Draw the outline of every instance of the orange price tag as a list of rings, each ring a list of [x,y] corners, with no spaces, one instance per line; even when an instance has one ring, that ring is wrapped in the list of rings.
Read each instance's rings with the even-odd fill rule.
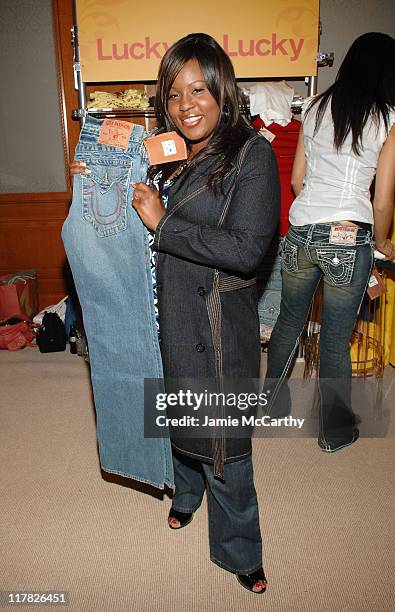
[[[167,163],[173,161],[182,160],[187,158],[187,151],[186,144],[182,137],[174,131],[147,138],[144,142],[147,152],[150,164],[153,165]]]
[[[368,284],[367,292],[371,300],[378,298],[386,293],[386,287],[381,275],[376,268],[373,268]]]

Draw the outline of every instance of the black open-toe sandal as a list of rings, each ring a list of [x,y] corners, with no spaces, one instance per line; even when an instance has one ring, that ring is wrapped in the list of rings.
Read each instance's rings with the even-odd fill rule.
[[[177,511],[173,509],[171,509],[168,516],[168,520],[174,518],[179,521],[180,525],[180,527],[174,527],[169,524],[170,528],[175,530],[180,529],[186,526],[192,521],[193,517],[193,513],[185,513]]]
[[[254,573],[245,575],[239,574],[236,575],[237,579],[242,586],[248,590],[256,594],[261,594],[265,592],[267,587],[267,581],[264,573],[263,568],[261,568]],[[266,583],[263,589],[259,591],[253,591],[254,585],[260,581]]]

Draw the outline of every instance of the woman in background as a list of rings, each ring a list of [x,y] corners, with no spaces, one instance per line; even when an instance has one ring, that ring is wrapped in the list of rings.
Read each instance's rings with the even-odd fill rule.
[[[319,445],[324,452],[334,452],[354,442],[359,434],[351,404],[351,363],[349,342],[370,275],[373,261],[373,223],[375,248],[388,259],[395,259],[395,246],[387,237],[393,215],[395,172],[395,42],[392,37],[379,33],[367,33],[355,40],[342,63],[335,81],[324,93],[306,101],[302,116],[302,125],[292,175],[292,184],[296,198],[290,210],[290,229],[284,241],[282,251],[282,295],[280,313],[270,340],[268,352],[267,387],[272,389],[272,409],[277,398],[278,410],[287,413],[289,398],[287,388],[283,383],[293,359],[319,281],[323,278],[323,308],[320,335],[319,389],[320,395],[320,416]],[[375,176],[375,194],[372,207],[369,190]]]

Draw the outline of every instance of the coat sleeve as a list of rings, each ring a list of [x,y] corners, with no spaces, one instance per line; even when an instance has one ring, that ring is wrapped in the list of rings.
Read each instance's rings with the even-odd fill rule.
[[[253,273],[260,263],[270,243],[278,222],[280,199],[280,191],[276,159],[268,142],[262,138],[252,140],[236,180],[235,186],[225,220],[221,228],[191,223],[175,214],[167,213],[161,220],[155,233],[154,249],[171,254],[199,264],[240,274],[248,275]]]

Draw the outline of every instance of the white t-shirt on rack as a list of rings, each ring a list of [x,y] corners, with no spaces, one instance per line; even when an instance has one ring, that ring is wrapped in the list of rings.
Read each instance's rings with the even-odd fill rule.
[[[361,153],[358,157],[351,149],[352,136],[350,132],[340,150],[336,151],[333,144],[334,134],[330,105],[329,101],[318,131],[314,136],[315,119],[319,102],[305,116],[305,110],[312,98],[305,99],[302,109],[302,117],[306,162],[306,172],[303,189],[294,201],[290,209],[289,218],[292,225],[299,226],[331,221],[349,220],[373,224],[373,213],[369,189],[375,175],[379,154],[388,134],[381,118],[379,126],[369,117],[363,131]],[[395,112],[390,111],[389,130],[395,122]]]

